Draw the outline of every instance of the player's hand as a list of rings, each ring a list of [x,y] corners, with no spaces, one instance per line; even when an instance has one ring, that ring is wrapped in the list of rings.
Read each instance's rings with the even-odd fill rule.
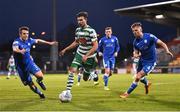
[[[27,51],[24,49],[23,49],[19,51],[21,52],[19,53],[23,54]]]
[[[66,50],[64,49],[58,53],[60,54],[58,55],[63,56],[65,54]]]
[[[58,45],[58,42],[56,41],[52,41],[54,42],[49,42],[49,45]]]
[[[88,57],[86,55],[82,57],[82,61],[85,62],[87,61]]]
[[[173,56],[173,54],[169,51],[165,52],[170,55],[172,58]]]
[[[117,57],[118,53],[116,52],[115,51],[114,56]]]
[[[101,56],[102,56],[102,52],[99,52],[98,55]]]

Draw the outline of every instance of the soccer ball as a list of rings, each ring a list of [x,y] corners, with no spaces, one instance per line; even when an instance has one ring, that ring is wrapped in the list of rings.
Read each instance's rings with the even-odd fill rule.
[[[71,101],[72,97],[72,93],[71,95],[70,91],[64,90],[66,91],[62,91],[59,95],[59,98],[62,103],[66,103]]]

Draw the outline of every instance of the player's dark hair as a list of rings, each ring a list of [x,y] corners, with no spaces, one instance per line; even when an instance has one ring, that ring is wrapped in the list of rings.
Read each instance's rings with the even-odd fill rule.
[[[76,17],[83,17],[87,19],[88,17],[88,12],[83,12],[85,11],[81,12],[80,11],[77,15],[76,13]]]
[[[105,30],[112,30],[112,27],[106,27]]]
[[[136,27],[137,26],[142,27],[142,24],[140,22],[136,22],[132,24],[131,27],[132,28]]]
[[[19,28],[19,33],[22,33],[22,29],[23,30],[29,31],[29,28],[27,26],[23,26]]]

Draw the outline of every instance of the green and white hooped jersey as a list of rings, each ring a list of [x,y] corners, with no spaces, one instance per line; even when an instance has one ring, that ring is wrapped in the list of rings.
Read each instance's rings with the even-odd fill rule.
[[[134,61],[132,62],[137,64],[139,62],[139,58],[135,58],[132,60]]]
[[[78,43],[79,41],[79,46],[76,52],[80,55],[83,56],[87,54],[90,50],[92,47],[92,43],[93,41],[97,41],[97,34],[95,30],[88,25],[86,26],[88,27],[82,28],[83,27],[78,27],[75,32],[75,39]],[[90,56],[88,57],[91,58],[96,56],[96,53],[95,53]]]

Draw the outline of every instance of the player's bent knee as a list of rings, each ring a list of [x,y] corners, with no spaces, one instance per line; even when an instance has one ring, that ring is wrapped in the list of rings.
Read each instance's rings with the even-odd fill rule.
[[[106,67],[105,72],[106,74],[110,74],[110,70],[107,68]]]
[[[83,75],[83,80],[86,81],[89,79],[89,75],[91,74],[84,72]]]
[[[141,75],[137,74],[135,78],[136,83],[137,82],[141,79]]]
[[[37,71],[39,72],[35,73],[35,76],[38,77],[43,77],[43,75],[42,71]]]
[[[69,70],[70,73],[76,73],[77,70],[74,68],[70,67]]]

